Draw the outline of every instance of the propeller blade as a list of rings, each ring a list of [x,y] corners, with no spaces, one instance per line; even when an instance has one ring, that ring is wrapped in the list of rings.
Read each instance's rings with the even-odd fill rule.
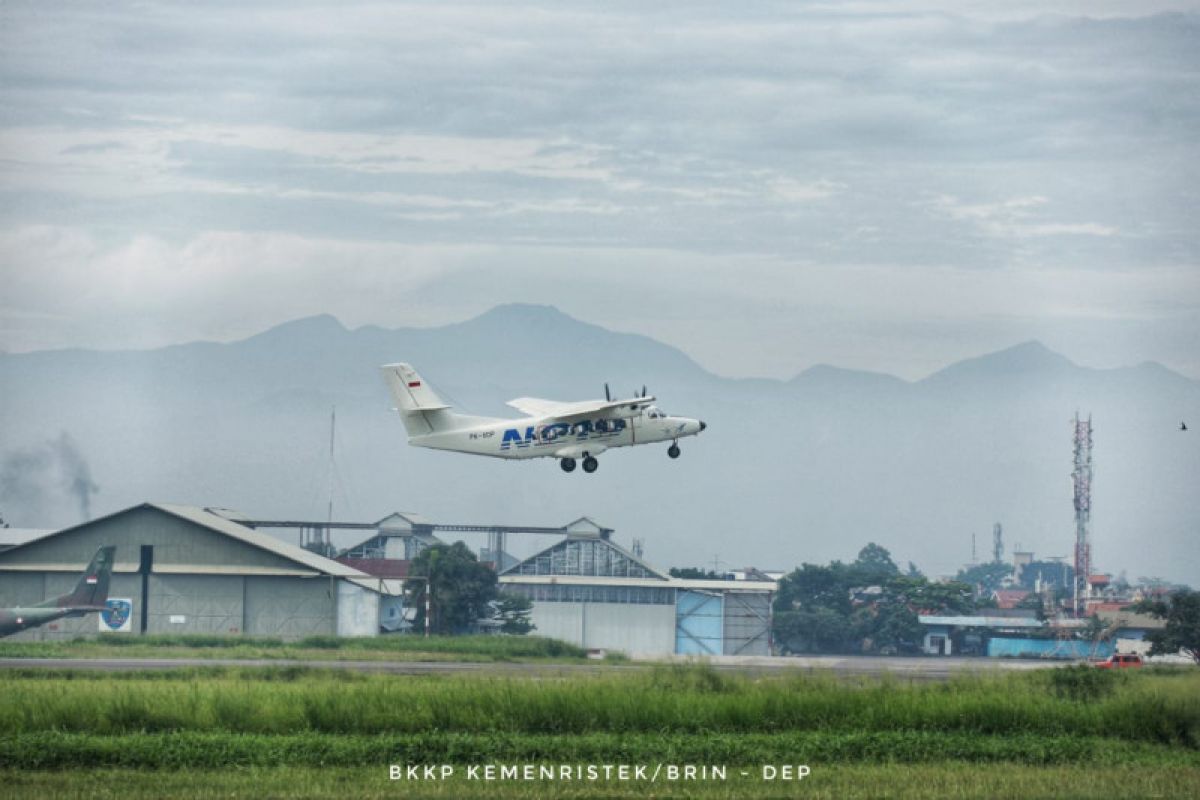
[[[642,393],[641,395],[643,398],[647,396],[647,389],[645,385],[643,385],[642,389]]]
[[[609,402],[612,400],[609,388],[609,384],[605,383],[605,389],[606,401]]]

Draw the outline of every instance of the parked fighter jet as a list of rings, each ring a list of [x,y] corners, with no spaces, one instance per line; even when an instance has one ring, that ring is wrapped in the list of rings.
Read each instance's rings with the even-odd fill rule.
[[[565,473],[573,471],[579,458],[584,472],[593,473],[598,467],[596,456],[612,448],[670,441],[667,453],[672,459],[681,455],[677,439],[698,434],[707,427],[703,421],[667,415],[653,405],[655,398],[643,393],[631,399],[613,399],[606,386],[606,400],[563,403],[524,396],[506,403],[528,416],[520,419],[504,419],[461,415],[452,411],[408,364],[398,363],[381,367],[406,429],[410,445],[504,458],[519,459],[542,457],[557,458]]]
[[[0,636],[4,636],[69,616],[80,616],[104,610],[107,599],[115,546],[102,546],[98,550],[71,593],[59,596],[30,607],[0,608]]]

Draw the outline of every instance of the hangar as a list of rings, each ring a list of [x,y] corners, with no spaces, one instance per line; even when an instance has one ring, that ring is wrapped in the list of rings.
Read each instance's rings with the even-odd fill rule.
[[[101,544],[117,546],[109,599],[129,602],[121,630],[131,633],[170,633],[261,634],[293,639],[315,634],[374,635],[379,631],[381,615],[396,614],[400,582],[378,578],[240,524],[228,512],[192,506],[146,503],[86,523],[30,539],[0,552],[0,607],[35,603],[70,590],[84,563]],[[15,638],[41,640],[65,639],[102,630],[97,614],[79,618],[69,618],[17,634]]]
[[[766,581],[686,580],[667,576],[609,539],[611,531],[583,518],[565,527],[566,538],[503,571],[498,578],[503,590],[524,595],[533,601],[531,617],[538,635],[561,639],[589,649],[622,651],[630,655],[770,655],[771,600],[778,584]]]

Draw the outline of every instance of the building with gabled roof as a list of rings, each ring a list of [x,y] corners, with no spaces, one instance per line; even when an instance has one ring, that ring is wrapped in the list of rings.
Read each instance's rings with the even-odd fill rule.
[[[370,560],[385,560],[391,562],[410,561],[429,546],[446,543],[432,533],[432,524],[421,516],[408,512],[394,512],[375,523],[376,532],[358,543],[341,551],[338,555],[338,560],[348,563]]]
[[[1024,589],[998,589],[992,592],[991,599],[995,601],[997,608],[1008,610],[1017,608],[1020,603],[1034,593],[1032,591]]]
[[[638,656],[680,654],[705,655],[770,655],[771,599],[778,583],[766,581],[685,580],[673,578],[610,540],[612,531],[585,517],[565,527],[567,537],[501,572],[499,579],[502,590],[526,596],[533,604],[531,619],[538,635],[564,640],[591,650],[612,650]]]
[[[92,553],[101,545],[117,546],[109,599],[127,602],[130,633],[184,633],[257,634],[296,638],[314,634],[375,635],[379,631],[381,613],[388,614],[400,591],[399,582],[384,580],[241,524],[236,513],[185,505],[146,503],[26,541],[0,553],[0,606],[31,605],[67,591]],[[61,639],[104,630],[94,616],[59,621],[18,635],[27,639]]]

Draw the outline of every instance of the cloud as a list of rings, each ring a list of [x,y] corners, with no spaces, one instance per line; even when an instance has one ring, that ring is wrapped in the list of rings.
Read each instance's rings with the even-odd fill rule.
[[[225,311],[228,295],[262,293],[255,324],[326,310],[352,321],[389,321],[376,297],[393,289],[433,298],[426,319],[442,322],[527,293],[610,299],[576,306],[577,313],[675,337],[745,369],[784,375],[805,360],[834,361],[797,342],[820,340],[861,366],[885,351],[913,375],[942,356],[907,354],[877,330],[936,330],[941,319],[967,330],[974,311],[981,339],[997,320],[1050,319],[1052,307],[1090,319],[1136,317],[1179,351],[1178,311],[1147,318],[1141,298],[1164,292],[1158,276],[1173,275],[1174,295],[1193,308],[1200,235],[1194,223],[1200,165],[1196,4],[1160,1],[1133,9],[1119,2],[872,2],[731,7],[723,4],[523,4],[502,9],[454,4],[221,3],[209,6],[68,4],[7,10],[0,65],[0,277],[4,290],[4,347],[112,341],[97,308],[136,316],[126,341],[151,342],[249,333],[249,318]],[[1101,286],[1093,306],[1039,305],[1017,291],[1034,275],[1055,276],[1046,298],[1066,297],[1076,285]],[[678,296],[716,316],[686,337],[671,328]],[[772,320],[766,350],[748,323],[722,317],[731,297],[750,320]],[[603,284],[615,274],[638,288],[623,295]],[[876,301],[875,286],[912,294]],[[754,365],[729,355],[738,347],[758,354]],[[664,293],[631,303],[628,294]]]
[[[942,196],[933,200],[933,206],[954,220],[970,220],[987,236],[1002,238],[1024,238],[1046,236],[1086,236],[1109,237],[1119,234],[1119,229],[1115,226],[1087,223],[1034,222],[1036,211],[1051,202],[1048,198],[1040,196],[1013,198],[996,203],[964,204],[954,197]]]

